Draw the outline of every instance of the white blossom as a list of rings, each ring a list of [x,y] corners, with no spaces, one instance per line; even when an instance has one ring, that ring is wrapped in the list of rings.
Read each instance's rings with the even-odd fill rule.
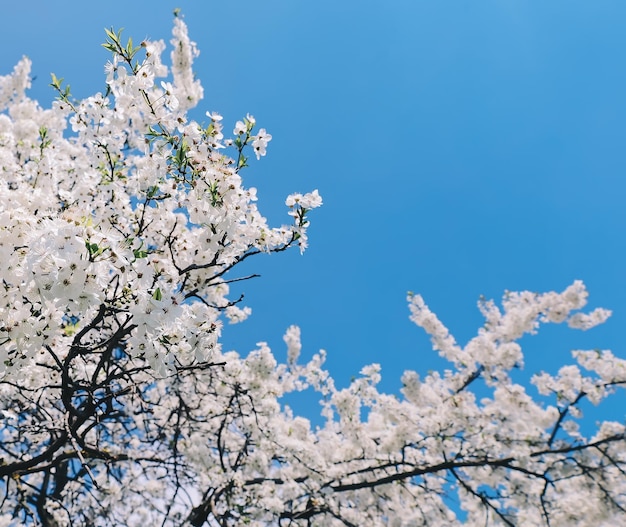
[[[253,141],[252,145],[257,158],[258,160],[262,156],[266,156],[266,151],[267,145],[272,138],[272,136],[266,132],[265,128],[261,128],[256,136]],[[237,125],[235,131],[238,131]]]

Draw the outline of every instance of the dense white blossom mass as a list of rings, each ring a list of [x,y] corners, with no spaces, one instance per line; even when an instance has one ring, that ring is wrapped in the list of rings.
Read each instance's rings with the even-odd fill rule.
[[[239,322],[251,314],[229,291],[229,284],[249,277],[237,275],[237,264],[250,257],[307,245],[308,212],[323,203],[317,190],[285,198],[291,224],[271,228],[256,206],[256,189],[245,187],[241,175],[250,155],[264,157],[272,136],[249,115],[235,123],[231,138],[224,135],[223,116],[207,110],[208,125],[191,120],[187,112],[200,103],[204,92],[191,67],[198,52],[182,19],[175,17],[169,67],[162,60],[165,42],[123,43],[120,33],[108,31],[107,91],[77,102],[61,79],[52,76],[58,99],[49,110],[27,97],[31,63],[24,57],[11,74],[0,78],[0,438],[0,526],[352,526],[614,526],[626,523],[626,442],[623,422],[601,422],[589,437],[580,431],[581,403],[599,404],[626,382],[626,362],[607,351],[574,351],[573,362],[552,375],[538,371],[529,387],[516,383],[510,373],[525,363],[519,338],[550,322],[585,330],[605,321],[610,313],[602,308],[584,314],[587,292],[580,281],[560,293],[507,293],[500,307],[484,300],[478,305],[486,321],[475,337],[462,347],[417,294],[408,297],[411,319],[431,336],[434,349],[451,364],[445,372],[405,372],[401,396],[379,392],[380,366],[368,365],[347,388],[338,388],[323,367],[325,352],[300,365],[300,329],[292,325],[286,332],[287,364],[278,364],[265,342],[246,356],[220,349],[222,321]],[[285,394],[306,389],[318,392],[325,424],[316,428],[281,402]]]

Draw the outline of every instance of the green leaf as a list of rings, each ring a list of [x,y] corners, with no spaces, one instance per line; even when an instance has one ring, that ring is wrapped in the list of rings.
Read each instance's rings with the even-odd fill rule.
[[[159,189],[158,185],[153,185],[147,189],[147,198],[150,199],[154,197],[158,194],[159,190]]]
[[[182,140],[179,145],[175,155],[174,160],[178,167],[183,167],[187,162],[187,153],[189,148],[185,140]]]
[[[90,241],[86,241],[86,247],[89,253],[91,259],[101,255],[107,249],[106,247],[102,248],[97,245],[99,244],[93,243],[88,242]]]
[[[109,31],[109,29],[105,28],[104,30],[108,38],[112,40],[112,41],[116,41],[117,40],[117,36],[112,27]]]
[[[48,131],[46,127],[43,126],[39,128],[39,135],[41,142],[40,146],[40,150],[42,150],[48,147],[51,143],[51,141],[48,136]]]
[[[162,300],[162,294],[160,288],[157,288],[152,295],[155,300],[160,301]]]
[[[64,79],[62,78],[57,78],[55,74],[51,73],[52,82],[50,84],[52,87],[60,91],[61,89],[61,85]]]

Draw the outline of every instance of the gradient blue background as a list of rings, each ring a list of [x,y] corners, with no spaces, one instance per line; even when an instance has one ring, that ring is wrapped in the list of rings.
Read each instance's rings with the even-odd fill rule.
[[[461,343],[472,337],[483,321],[475,306],[479,295],[499,299],[505,290],[560,291],[575,279],[583,279],[590,289],[590,305],[611,308],[615,313],[606,325],[584,333],[552,326],[522,341],[527,353],[526,375],[539,370],[555,371],[575,348],[610,348],[623,356],[622,329],[626,323],[625,229],[626,5],[622,0],[552,0],[548,2],[512,0],[269,1],[128,1],[84,2],[59,0],[55,2],[6,2],[2,7],[0,70],[7,74],[23,53],[33,59],[33,97],[47,104],[55,97],[48,85],[50,71],[69,82],[76,98],[104,89],[104,27],[122,28],[138,42],[144,38],[170,40],[172,9],[179,6],[201,51],[195,68],[205,87],[205,99],[193,116],[202,121],[206,109],[222,113],[228,129],[248,111],[274,136],[267,156],[242,173],[247,184],[259,188],[259,206],[275,225],[287,221],[284,199],[289,192],[319,189],[325,205],[311,215],[310,248],[302,257],[296,251],[256,259],[240,272],[261,272],[263,277],[241,287],[254,314],[245,324],[226,328],[225,344],[244,353],[264,339],[284,358],[283,330],[292,323],[302,326],[305,358],[323,347],[329,352],[328,368],[342,387],[368,362],[383,364],[383,389],[397,391],[402,370],[443,368],[424,333],[409,321],[405,298],[408,289],[421,294]],[[608,408],[607,415],[624,418],[623,401]],[[309,401],[302,400],[304,412],[316,411]]]

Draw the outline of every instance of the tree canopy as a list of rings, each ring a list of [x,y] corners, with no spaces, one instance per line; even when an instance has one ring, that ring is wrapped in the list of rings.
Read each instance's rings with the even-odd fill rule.
[[[204,124],[194,121],[188,113],[202,101],[203,88],[191,69],[197,50],[181,17],[175,16],[169,66],[163,62],[164,41],[125,42],[120,32],[107,31],[106,92],[76,101],[62,78],[51,78],[59,99],[47,110],[27,97],[31,63],[25,58],[0,83],[0,479],[0,525],[83,526],[235,526],[573,525],[614,526],[626,517],[626,447],[624,423],[604,421],[587,435],[578,426],[586,400],[598,406],[626,381],[626,362],[606,350],[574,351],[574,362],[555,373],[536,372],[529,386],[517,383],[512,372],[525,362],[519,339],[546,323],[564,323],[583,331],[607,320],[609,310],[584,311],[588,294],[581,281],[558,293],[506,292],[500,306],[484,299],[479,305],[486,323],[467,344],[460,346],[419,295],[407,295],[411,319],[431,336],[434,348],[450,365],[444,372],[405,372],[401,395],[379,392],[380,366],[370,364],[347,388],[338,388],[324,366],[324,351],[301,364],[300,330],[294,325],[286,330],[287,361],[280,365],[265,342],[246,356],[222,350],[220,340],[224,320],[240,323],[250,312],[228,286],[255,276],[238,274],[241,261],[297,247],[305,251],[310,211],[323,203],[317,190],[285,198],[291,224],[271,228],[256,206],[256,189],[245,186],[241,175],[251,158],[264,156],[272,136],[248,114],[227,134],[220,114],[207,112]],[[324,421],[319,427],[288,409],[283,396],[307,388],[318,392]]]

